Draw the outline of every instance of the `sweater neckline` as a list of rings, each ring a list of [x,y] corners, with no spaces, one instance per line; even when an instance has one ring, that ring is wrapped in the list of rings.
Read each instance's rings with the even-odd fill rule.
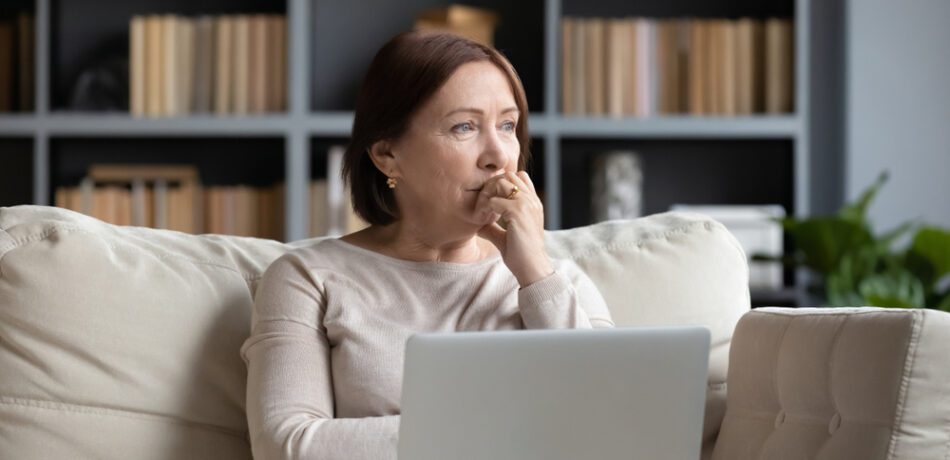
[[[501,261],[501,255],[500,253],[476,262],[464,263],[437,261],[416,261],[401,259],[387,255],[349,243],[339,238],[333,238],[328,240],[345,250],[361,254],[379,261],[394,265],[410,268],[423,269],[447,269],[464,271],[478,269],[489,265],[493,265]]]

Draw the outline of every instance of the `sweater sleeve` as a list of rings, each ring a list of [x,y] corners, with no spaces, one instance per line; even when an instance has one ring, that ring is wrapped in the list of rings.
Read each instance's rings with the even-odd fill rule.
[[[555,272],[547,277],[523,288],[518,291],[518,302],[525,328],[530,329],[546,329],[569,328],[582,329],[615,327],[605,302],[598,289],[590,279],[574,262],[567,260],[558,260],[556,264]]]
[[[323,321],[326,305],[321,285],[313,280],[302,262],[291,252],[275,261],[266,271],[258,287],[253,309],[251,334],[239,350],[248,370],[246,404],[250,440],[254,459],[396,459],[399,415],[350,419],[334,419],[334,402],[330,362],[330,349]]]

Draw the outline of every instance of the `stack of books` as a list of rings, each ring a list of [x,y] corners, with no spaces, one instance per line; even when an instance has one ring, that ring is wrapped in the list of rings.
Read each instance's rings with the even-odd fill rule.
[[[247,15],[205,16],[194,18],[171,15],[134,16],[130,22],[130,113],[137,117],[172,117],[192,114],[239,115],[286,111],[287,64],[287,37],[286,18],[278,15]]]
[[[759,113],[782,114],[794,111],[794,37],[792,20],[782,19],[698,19],[664,20],[641,18],[568,18],[562,21],[562,99],[564,114],[622,117],[649,117],[664,114],[718,115],[735,116]]]
[[[57,187],[55,194],[55,205],[86,214],[109,223],[175,230],[194,234],[210,233],[278,239],[283,239],[284,204],[284,184],[280,183],[267,187],[253,187],[245,185],[202,187],[196,166],[190,165],[141,165],[102,164],[93,165],[77,187]]]
[[[13,18],[0,18],[0,112],[26,112],[34,110],[34,68],[35,64],[34,27],[35,22],[32,13],[23,12],[18,14]]]

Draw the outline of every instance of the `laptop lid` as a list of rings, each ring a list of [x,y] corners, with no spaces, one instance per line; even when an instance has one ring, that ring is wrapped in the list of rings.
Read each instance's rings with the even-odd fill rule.
[[[710,332],[702,326],[674,327],[645,327],[587,330],[536,330],[415,334],[407,341],[403,384],[398,451],[400,460],[471,459],[603,459],[699,459],[707,380]]]

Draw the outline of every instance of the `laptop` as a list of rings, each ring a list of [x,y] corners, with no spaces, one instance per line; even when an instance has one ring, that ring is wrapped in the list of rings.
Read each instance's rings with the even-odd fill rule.
[[[402,393],[398,453],[399,460],[490,459],[494,460],[623,459],[699,459],[707,382],[710,330],[701,326],[671,327],[641,327],[589,330],[536,330],[415,334],[407,341]]]

